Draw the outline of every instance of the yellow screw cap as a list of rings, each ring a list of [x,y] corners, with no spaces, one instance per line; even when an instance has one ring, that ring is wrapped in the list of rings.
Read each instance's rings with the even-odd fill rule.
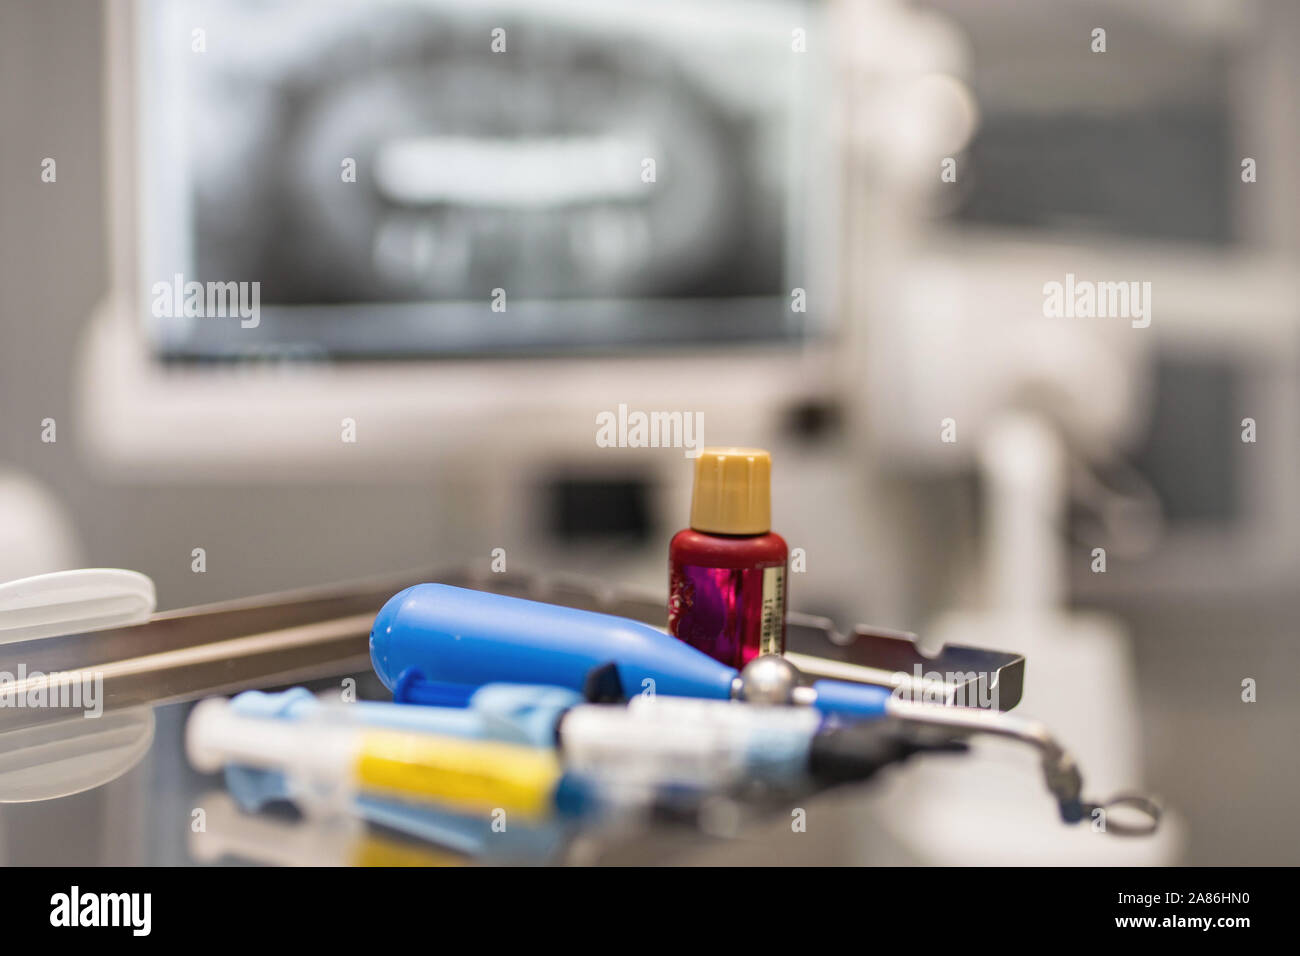
[[[770,505],[770,455],[766,450],[753,448],[705,448],[696,458],[690,527],[699,532],[742,535],[767,533],[771,528]]]

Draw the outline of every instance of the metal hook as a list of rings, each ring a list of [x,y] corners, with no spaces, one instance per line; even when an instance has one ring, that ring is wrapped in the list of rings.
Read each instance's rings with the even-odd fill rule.
[[[1041,755],[1043,775],[1047,787],[1057,801],[1062,818],[1066,823],[1077,823],[1089,817],[1097,808],[1106,811],[1115,807],[1126,807],[1138,810],[1149,818],[1149,824],[1105,824],[1105,832],[1123,836],[1139,836],[1154,833],[1158,827],[1161,814],[1159,806],[1152,800],[1139,794],[1118,794],[1100,805],[1082,800],[1082,776],[1074,757],[1061,746],[1042,723],[996,711],[893,700],[890,704],[890,712],[893,716],[962,736],[985,734],[1016,740],[1033,746]]]
[[[1152,799],[1140,794],[1132,793],[1122,793],[1113,796],[1102,804],[1087,806],[1088,815],[1098,808],[1107,814],[1104,826],[1105,832],[1121,836],[1144,836],[1152,834],[1158,829],[1163,809]],[[1117,823],[1109,818],[1108,811],[1117,807],[1125,807],[1136,811],[1148,818],[1145,823],[1128,824],[1121,821]]]

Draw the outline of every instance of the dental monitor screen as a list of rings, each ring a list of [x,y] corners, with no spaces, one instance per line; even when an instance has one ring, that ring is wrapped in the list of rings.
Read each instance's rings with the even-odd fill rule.
[[[796,340],[806,332],[807,313],[791,307],[791,289],[802,286],[807,138],[797,129],[788,56],[781,57],[782,5],[557,3],[553,4],[228,2],[147,3],[138,30],[143,319],[156,354],[169,358],[239,358],[258,354],[365,358],[618,351],[663,345]]]

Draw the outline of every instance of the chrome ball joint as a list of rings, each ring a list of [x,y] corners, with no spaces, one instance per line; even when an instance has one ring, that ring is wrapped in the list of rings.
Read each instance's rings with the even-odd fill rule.
[[[809,704],[815,697],[815,692],[803,684],[803,674],[781,655],[767,654],[755,658],[746,665],[733,683],[732,696],[745,702],[760,705]]]

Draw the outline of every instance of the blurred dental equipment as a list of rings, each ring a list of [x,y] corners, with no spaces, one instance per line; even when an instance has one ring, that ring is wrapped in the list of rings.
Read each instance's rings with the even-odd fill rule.
[[[1098,805],[1081,797],[1081,774],[1075,762],[1039,724],[1009,715],[930,705],[902,704],[891,718],[826,729],[814,710],[656,696],[635,698],[628,704],[574,704],[558,713],[545,700],[557,701],[555,688],[490,684],[470,697],[468,710],[420,705],[324,704],[302,689],[271,695],[249,692],[229,702],[230,710],[255,717],[243,730],[250,733],[260,719],[318,726],[401,727],[435,747],[449,734],[517,733],[519,725],[493,716],[508,699],[506,711],[545,732],[540,747],[556,746],[566,771],[586,780],[616,812],[652,806],[658,794],[675,793],[678,804],[691,792],[696,803],[710,795],[763,784],[794,794],[808,787],[867,780],[882,768],[920,753],[965,751],[959,739],[991,734],[1031,744],[1041,754],[1044,779],[1065,823],[1095,822],[1096,812],[1122,806],[1138,815],[1132,823],[1117,819],[1106,831],[1118,835],[1148,834],[1158,826],[1160,809],[1145,797],[1124,794]],[[484,837],[494,830],[482,811],[467,807],[436,809],[448,799],[426,790],[419,806],[370,792],[343,803],[321,803],[321,792],[285,757],[244,765],[225,752],[227,784],[242,806],[255,811],[271,800],[289,800],[316,809],[327,805],[451,848],[478,854],[522,848],[518,839],[488,847]],[[208,760],[202,751],[214,737],[207,708],[191,720],[192,759]],[[552,846],[560,834],[545,821],[529,830],[529,844]],[[537,712],[528,707],[529,700],[542,705]]]
[[[802,686],[797,668],[775,654],[752,659],[741,672],[651,626],[633,620],[470,589],[427,583],[406,589],[391,598],[376,617],[370,640],[373,667],[386,686],[395,688],[403,673],[413,668],[435,680],[470,685],[491,682],[548,683],[581,691],[594,670],[612,661],[622,687],[628,691],[723,700],[736,699],[760,703],[795,703],[816,708],[824,715],[853,719],[884,715],[892,693],[890,688],[823,679]]]
[[[1034,663],[1024,707],[1071,742],[1105,791],[1140,782],[1135,682],[1125,636],[1117,621],[1074,613],[1065,606],[1067,549],[1064,533],[1072,456],[1108,460],[1113,448],[1132,438],[1145,342],[1129,322],[1047,321],[1041,280],[1021,285],[1006,282],[1006,272],[1034,275],[1018,261],[989,263],[946,254],[944,246],[899,222],[900,242],[858,250],[873,266],[850,276],[847,309],[861,329],[851,349],[855,369],[866,368],[866,388],[854,391],[859,425],[892,470],[909,473],[974,471],[980,483],[980,566],[972,574],[978,607],[945,607],[928,629],[936,638],[1018,650]],[[957,783],[945,767],[932,764],[900,784],[884,809],[889,827],[931,862],[1025,862],[1050,846],[1054,860],[1082,862],[1105,853],[1073,834],[1041,828],[1032,793],[1015,789],[1005,767],[1022,765],[1025,755],[984,746],[974,756],[985,768],[978,781]],[[849,146],[849,195],[873,196],[880,185],[876,154],[882,147],[868,133],[881,127],[858,113],[846,112],[841,123]],[[1177,847],[1176,825],[1155,840],[1126,847],[1131,862],[1167,862]],[[848,83],[869,77],[874,62],[863,48],[845,44]],[[951,148],[927,152],[928,157],[956,156],[976,126],[973,111],[969,123],[954,125]],[[959,74],[966,68],[960,39],[949,33],[948,68]],[[842,6],[846,26],[864,15]],[[939,189],[940,177],[930,175],[925,189]],[[1094,693],[1068,694],[1070,687],[1093,689]]]
[[[354,727],[311,721],[303,722],[243,716],[225,700],[212,698],[198,704],[187,723],[186,749],[193,766],[208,773],[232,764],[281,771],[290,782],[290,792],[305,805],[345,809],[358,794],[383,798],[433,802],[456,812],[489,813],[498,808],[526,819],[546,819],[555,814],[582,813],[585,799],[580,784],[564,779],[555,753],[539,748],[366,726]]]
[[[823,680],[804,685],[796,667],[773,654],[757,657],[739,673],[649,627],[628,620],[466,589],[427,584],[394,595],[377,617],[371,636],[372,659],[378,675],[391,687],[412,667],[451,683],[477,684],[486,681],[552,682],[575,689],[590,687],[592,671],[608,667],[624,689],[649,689],[652,694],[765,704],[813,705],[825,720],[851,722],[889,715],[967,734],[989,733],[1038,746],[1051,792],[1059,799],[1062,819],[1074,823],[1107,805],[1086,803],[1081,797],[1077,765],[1042,727],[998,714],[905,701],[886,688]],[[1154,804],[1141,798],[1118,802],[1137,806],[1152,819],[1150,829],[1118,827],[1114,832],[1151,832],[1158,814]],[[716,712],[698,710],[699,719]]]

